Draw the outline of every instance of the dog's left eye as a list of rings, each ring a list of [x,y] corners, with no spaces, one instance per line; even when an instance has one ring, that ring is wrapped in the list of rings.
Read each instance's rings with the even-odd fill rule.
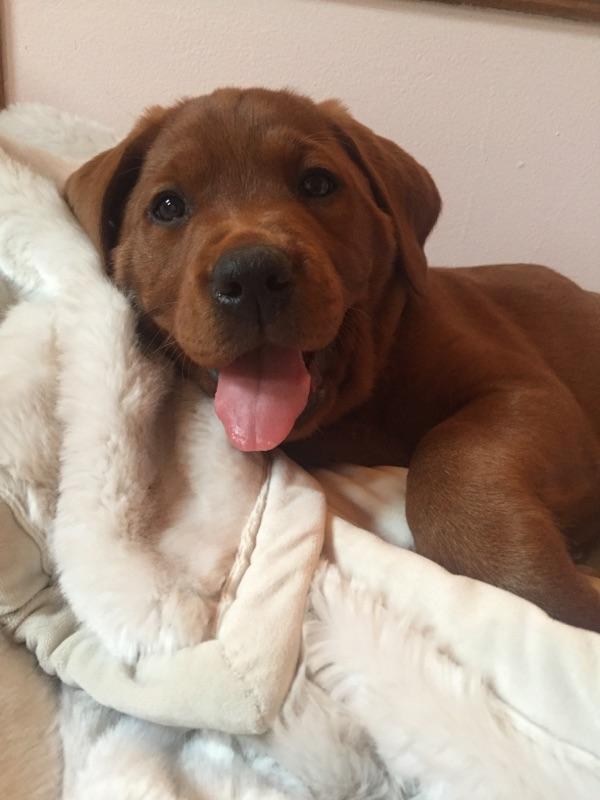
[[[165,191],[157,195],[152,202],[150,209],[150,214],[153,220],[159,223],[166,224],[173,223],[182,219],[186,214],[187,209],[185,201],[180,195],[173,191]]]
[[[336,179],[329,171],[322,168],[313,168],[304,173],[300,183],[300,190],[303,195],[308,198],[321,198],[330,195],[336,190],[338,185]]]

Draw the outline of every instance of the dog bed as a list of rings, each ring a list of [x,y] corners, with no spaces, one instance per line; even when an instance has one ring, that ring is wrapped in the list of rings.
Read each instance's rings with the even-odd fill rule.
[[[414,553],[404,514],[404,469],[343,467],[309,475],[282,455],[244,455],[229,447],[210,401],[157,353],[141,352],[129,303],[105,278],[98,258],[38,160],[10,147],[11,140],[78,161],[111,144],[111,132],[71,116],[35,106],[16,106],[0,114],[0,134],[8,144],[0,157],[0,614],[2,624],[0,718],[7,746],[0,753],[0,796],[13,798],[284,798],[556,798],[600,797],[600,636],[556,622],[528,602],[482,583],[453,575]]]

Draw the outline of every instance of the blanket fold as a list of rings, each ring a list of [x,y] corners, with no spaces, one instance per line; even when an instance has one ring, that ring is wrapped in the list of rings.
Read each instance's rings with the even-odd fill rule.
[[[170,364],[142,355],[137,346],[133,316],[126,300],[103,278],[98,258],[49,183],[7,159],[3,165],[5,183],[25,175],[52,224],[47,223],[18,252],[4,252],[3,271],[19,293],[36,291],[47,302],[23,302],[8,311],[0,333],[0,347],[11,348],[11,358],[2,362],[2,383],[10,388],[2,397],[1,492],[6,502],[2,535],[11,551],[2,580],[2,609],[6,624],[35,651],[41,664],[68,684],[83,687],[92,697],[119,710],[160,723],[250,733],[264,731],[274,720],[292,679],[299,654],[304,606],[322,545],[325,514],[324,496],[311,478],[282,457],[243,457],[222,440],[210,401],[189,384],[174,386]],[[6,214],[21,198],[4,195],[4,237],[12,241],[23,225],[23,215]],[[195,480],[202,480],[223,481],[221,502],[199,499]],[[55,561],[70,608],[64,605],[51,581]],[[46,532],[36,525],[28,510],[37,503]],[[181,539],[195,552],[182,569]],[[23,330],[24,310],[42,334],[31,339],[31,320]],[[20,276],[19,263],[27,263],[27,272]]]

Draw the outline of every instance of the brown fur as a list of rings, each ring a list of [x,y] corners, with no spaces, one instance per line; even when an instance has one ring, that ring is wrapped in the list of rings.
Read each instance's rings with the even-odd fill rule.
[[[210,393],[216,387],[208,369],[225,367],[243,353],[268,341],[309,352],[319,384],[285,448],[307,466],[342,460],[358,463],[409,465],[407,517],[419,551],[453,571],[491,582],[528,598],[566,622],[600,631],[600,595],[575,567],[568,551],[584,548],[600,536],[600,298],[545,267],[521,265],[427,271],[423,245],[440,211],[439,195],[428,173],[400,148],[356,122],[335,102],[318,104],[286,92],[227,89],[165,109],[151,109],[122,144],[91,161],[69,179],[66,196],[85,227],[104,254],[109,274],[132,296],[155,341],[170,349]],[[264,330],[222,313],[210,296],[211,269],[221,254],[245,244],[266,244],[284,250],[294,266],[294,295],[289,307]],[[153,197],[165,188],[176,188],[189,199],[190,212],[183,224],[166,229],[151,222],[146,211]],[[326,166],[342,183],[334,195],[313,202],[299,197],[295,189],[303,167]]]

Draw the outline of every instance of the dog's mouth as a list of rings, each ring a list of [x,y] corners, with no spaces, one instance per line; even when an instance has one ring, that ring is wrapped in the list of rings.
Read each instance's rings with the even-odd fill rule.
[[[304,353],[297,349],[269,344],[245,353],[228,366],[216,372],[211,373],[217,384],[215,396],[215,409],[232,444],[241,451],[268,451],[277,447],[287,439],[299,418],[307,409],[311,396],[311,391],[318,383],[313,353]]]
[[[215,395],[215,409],[233,446],[242,451],[253,452],[272,450],[282,444],[296,427],[304,425],[319,404],[322,385],[321,372],[317,364],[317,352],[270,344],[264,344],[237,357],[232,363],[219,369],[202,367],[185,355],[185,351],[172,341],[163,349],[167,354],[173,352],[176,360],[183,361],[188,377],[196,377],[206,392]],[[144,315],[140,314],[138,321],[138,332],[142,342],[156,341],[158,327]]]

